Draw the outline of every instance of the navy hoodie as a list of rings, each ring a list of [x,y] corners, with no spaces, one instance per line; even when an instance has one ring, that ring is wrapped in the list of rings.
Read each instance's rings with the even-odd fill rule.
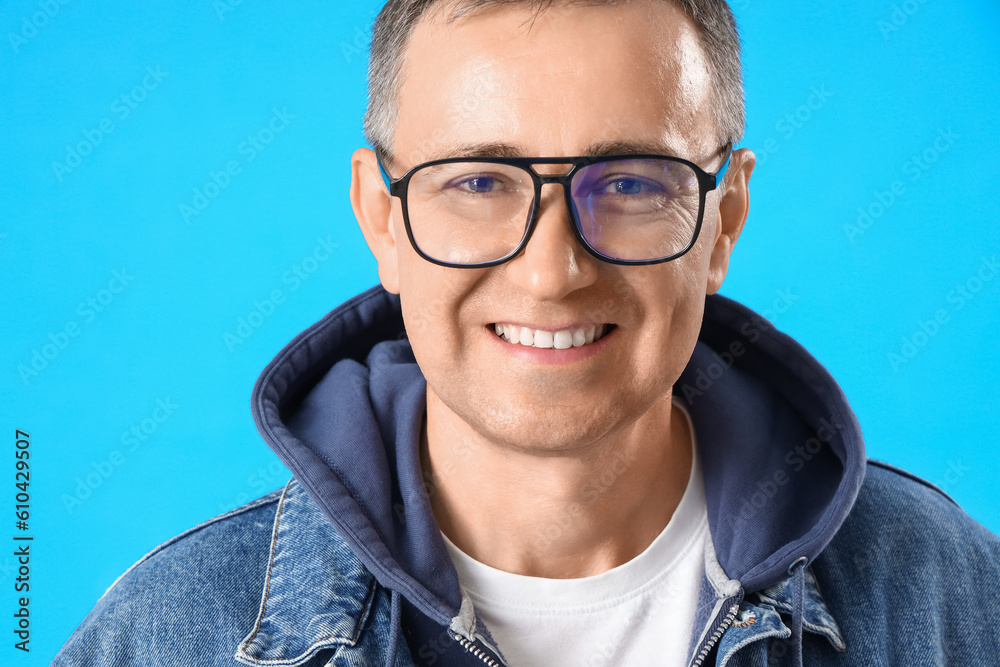
[[[425,409],[426,385],[405,336],[398,297],[377,286],[345,302],[292,340],[263,371],[252,393],[252,411],[259,431],[379,583],[403,597],[406,605],[404,625],[410,639],[469,623],[469,608],[430,506],[420,470],[418,440]],[[866,460],[859,424],[837,382],[804,348],[748,308],[718,294],[706,298],[704,321],[693,356],[674,388],[674,395],[686,403],[693,422],[703,472],[710,529],[716,557],[727,577],[740,583],[727,602],[696,621],[694,650],[708,649],[712,634],[727,628],[742,597],[783,582],[820,554],[849,514],[863,480]],[[801,638],[801,609],[794,609],[796,629]]]

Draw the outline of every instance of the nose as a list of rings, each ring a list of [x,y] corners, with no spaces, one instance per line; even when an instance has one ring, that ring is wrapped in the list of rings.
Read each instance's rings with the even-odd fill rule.
[[[507,263],[507,278],[537,301],[558,301],[574,291],[594,283],[598,275],[597,260],[582,247],[573,232],[570,214],[561,185],[554,183],[545,183],[541,187],[537,220],[530,238],[520,253]]]

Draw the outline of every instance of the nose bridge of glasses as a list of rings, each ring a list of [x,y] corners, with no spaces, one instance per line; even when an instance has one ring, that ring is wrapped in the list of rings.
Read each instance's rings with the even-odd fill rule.
[[[541,184],[556,183],[562,182],[567,174],[573,169],[573,163],[569,162],[553,162],[546,160],[531,163],[531,169],[538,178]]]
[[[561,163],[543,162],[545,172],[538,172],[535,162],[530,167],[535,174],[539,184],[538,195],[533,207],[533,214],[537,223],[542,216],[555,214],[560,217],[565,216],[569,222],[569,227],[574,230],[578,224],[574,222],[575,215],[572,204],[569,203],[570,189],[569,174],[574,173],[574,164],[569,162]],[[550,188],[547,194],[543,188],[547,184],[562,185],[563,193]],[[532,224],[532,232],[536,228]],[[574,231],[574,237],[579,235]]]

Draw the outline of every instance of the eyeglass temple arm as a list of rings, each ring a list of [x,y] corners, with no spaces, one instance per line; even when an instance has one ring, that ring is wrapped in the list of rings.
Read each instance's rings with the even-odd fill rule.
[[[716,188],[720,186],[729,165],[732,154],[735,149],[729,144],[725,160],[719,169],[713,174],[715,181],[715,186]]]
[[[382,163],[382,162],[377,153],[376,154],[376,158],[378,166],[386,186],[387,191],[391,194],[392,192],[391,182],[392,180],[388,174]]]

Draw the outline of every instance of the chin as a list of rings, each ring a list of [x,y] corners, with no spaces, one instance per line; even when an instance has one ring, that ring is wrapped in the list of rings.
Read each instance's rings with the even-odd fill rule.
[[[578,453],[613,430],[613,426],[624,418],[616,410],[602,409],[596,406],[585,406],[559,410],[549,406],[541,407],[537,405],[515,406],[505,403],[480,412],[476,427],[480,434],[489,441],[526,454],[557,456],[570,453]]]

